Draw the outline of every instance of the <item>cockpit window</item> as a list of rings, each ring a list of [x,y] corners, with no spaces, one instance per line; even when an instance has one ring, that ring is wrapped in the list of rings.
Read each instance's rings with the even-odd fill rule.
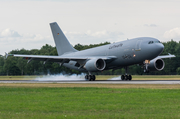
[[[153,41],[149,41],[148,45],[149,44],[153,44],[154,42]]]
[[[160,43],[160,41],[149,41],[148,45],[149,44],[158,43]]]
[[[160,43],[160,41],[156,41],[153,43]]]

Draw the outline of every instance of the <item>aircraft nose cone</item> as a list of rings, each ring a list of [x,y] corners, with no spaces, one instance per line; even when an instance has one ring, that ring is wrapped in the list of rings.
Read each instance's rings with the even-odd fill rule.
[[[164,45],[160,43],[159,45],[158,43],[157,49],[161,54],[164,49]]]

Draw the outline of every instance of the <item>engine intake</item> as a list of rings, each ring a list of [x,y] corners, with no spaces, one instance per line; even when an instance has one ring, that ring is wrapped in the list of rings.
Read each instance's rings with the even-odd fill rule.
[[[165,64],[163,60],[161,59],[153,59],[155,60],[151,60],[149,65],[148,68],[150,71],[162,71],[160,70],[164,69]]]
[[[105,61],[102,59],[90,59],[92,60],[88,60],[84,66],[84,68],[88,71],[101,71],[105,69],[106,65]]]

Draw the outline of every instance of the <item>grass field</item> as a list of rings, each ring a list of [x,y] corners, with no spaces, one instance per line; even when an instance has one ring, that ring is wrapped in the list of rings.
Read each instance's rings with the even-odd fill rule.
[[[38,77],[44,77],[42,76],[38,76],[35,75],[31,76],[0,76],[0,80],[33,80]]]
[[[132,75],[133,79],[131,80],[180,80],[180,75]],[[37,78],[37,77],[41,78],[45,76],[0,76],[0,80],[33,80]],[[96,80],[105,80],[113,78],[115,78],[119,77],[120,80],[120,76],[116,75],[97,75],[96,78]]]
[[[19,87],[0,87],[0,118],[3,119],[11,118],[16,119],[22,118],[31,119],[38,119],[53,118],[51,119],[60,118],[73,118],[78,119],[82,118],[91,119],[91,118],[100,119],[109,118],[107,119],[132,118],[142,119],[147,118],[162,118],[166,119],[173,118],[180,118],[180,89],[150,89],[140,88],[136,89],[132,88],[131,89],[101,88],[91,88],[93,87],[85,88],[80,87],[72,88],[53,88],[41,87],[37,88]]]
[[[157,84],[156,85],[150,84],[61,84],[54,82],[56,83],[48,83],[44,84],[38,83],[25,84],[21,83],[0,83],[0,119],[5,119],[9,118],[18,119],[24,118],[29,119],[38,119],[53,118],[51,119],[59,118],[63,118],[88,119],[92,118],[97,119],[104,119],[135,118],[141,119],[148,118],[152,119],[153,118],[167,119],[172,118],[180,118],[180,85],[178,84],[171,85]],[[133,76],[134,80],[179,80],[180,76]],[[40,76],[1,76],[0,80],[33,80]],[[96,76],[100,80],[105,80],[118,76]]]

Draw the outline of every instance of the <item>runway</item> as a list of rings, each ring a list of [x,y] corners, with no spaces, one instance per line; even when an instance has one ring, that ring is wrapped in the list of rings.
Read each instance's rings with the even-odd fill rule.
[[[41,80],[43,81],[37,80],[0,80],[1,85],[3,83],[21,83],[25,84],[23,83],[27,84],[30,83],[28,84],[33,83],[57,83],[62,84],[60,83],[65,84],[65,83],[68,84],[180,84],[180,80],[134,80],[130,81],[114,80],[99,80],[93,81],[77,80],[63,80],[59,81],[51,80]]]

